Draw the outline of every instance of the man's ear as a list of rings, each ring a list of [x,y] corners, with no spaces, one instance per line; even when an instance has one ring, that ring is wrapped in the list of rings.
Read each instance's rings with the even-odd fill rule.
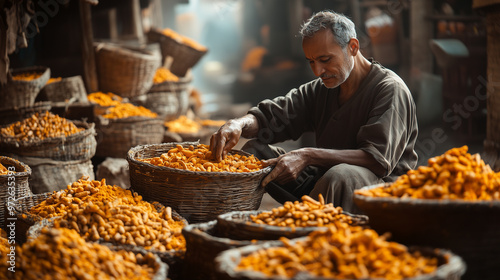
[[[348,48],[349,52],[352,56],[356,56],[359,50],[359,43],[358,39],[354,38],[351,38],[348,44]]]

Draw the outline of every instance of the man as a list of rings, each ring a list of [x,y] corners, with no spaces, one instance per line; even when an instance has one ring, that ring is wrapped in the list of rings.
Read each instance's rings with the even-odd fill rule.
[[[325,10],[312,16],[301,28],[303,50],[314,74],[319,78],[290,91],[287,95],[263,101],[249,110],[248,114],[240,118],[230,120],[212,135],[210,147],[217,160],[223,158],[238,142],[240,137],[255,138],[246,143],[243,149],[256,155],[275,168],[261,181],[268,193],[279,202],[298,199],[306,193],[317,199],[320,192],[327,202],[331,202],[348,212],[355,213],[359,212],[352,199],[354,190],[369,185],[390,181],[416,167],[417,155],[414,149],[418,131],[415,105],[409,90],[403,81],[393,72],[367,59],[360,53],[354,23],[343,15]],[[287,153],[282,149],[268,145],[291,139],[297,140],[304,132],[315,132],[316,148],[301,148]]]

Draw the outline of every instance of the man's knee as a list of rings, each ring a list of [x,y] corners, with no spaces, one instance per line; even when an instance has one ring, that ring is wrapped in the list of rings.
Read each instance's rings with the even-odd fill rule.
[[[332,167],[324,174],[320,180],[329,181],[331,185],[336,185],[340,183],[349,184],[355,182],[364,181],[369,182],[379,179],[375,174],[368,169],[364,167],[353,165],[342,163],[344,164],[339,164]]]

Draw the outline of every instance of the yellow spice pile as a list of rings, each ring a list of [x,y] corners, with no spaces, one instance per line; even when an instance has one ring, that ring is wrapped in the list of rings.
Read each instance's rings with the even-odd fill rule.
[[[12,76],[13,81],[14,80],[23,81],[29,81],[34,80],[39,78],[43,73],[33,72],[25,72],[27,73],[22,73],[15,75]]]
[[[259,250],[243,258],[237,267],[237,270],[251,270],[258,271],[270,276],[293,277],[298,273],[306,271],[315,276],[328,278],[349,279],[402,279],[432,273],[437,269],[438,262],[437,258],[428,258],[423,256],[418,252],[410,253],[406,247],[398,243],[386,241],[385,236],[379,236],[374,230],[351,226],[336,220],[329,226],[328,230],[312,232],[305,240],[297,241],[294,245],[286,238],[279,239],[284,243],[284,247],[273,247]]]
[[[191,119],[184,115],[183,115],[178,118],[174,120],[168,121],[167,121],[163,124],[168,128],[168,132],[169,131],[177,133],[194,133],[198,132],[201,128],[203,126],[197,122]]]
[[[263,163],[255,157],[253,155],[247,156],[236,154],[228,154],[224,159],[219,162],[217,162],[211,158],[212,155],[208,145],[201,144],[196,147],[190,145],[187,149],[180,145],[179,145],[158,157],[137,160],[155,165],[187,170],[194,171],[221,172],[250,172],[257,171],[263,168]]]
[[[1,129],[1,134],[5,137],[14,137],[21,141],[41,140],[49,138],[62,137],[74,134],[84,130],[84,128],[78,128],[75,124],[70,121],[55,114],[50,113],[48,110],[43,113],[35,113],[30,118],[14,123],[7,127]]]
[[[168,69],[164,67],[159,67],[161,68],[158,68],[153,79],[153,81],[155,84],[162,83],[168,81],[172,81],[174,82],[179,81],[179,77],[174,74]]]
[[[8,175],[9,173],[8,167],[7,169],[3,164],[1,164],[0,162],[0,175]]]
[[[478,154],[472,155],[468,153],[468,146],[463,147],[450,149],[442,155],[430,158],[427,166],[421,166],[417,169],[408,171],[407,174],[398,177],[396,181],[388,187],[375,188],[370,190],[356,191],[357,194],[376,197],[393,197],[427,199],[461,199],[470,201],[485,200],[500,200],[500,173],[496,173],[491,170],[490,166],[485,164]]]
[[[130,117],[137,116],[141,116],[145,117],[156,118],[157,114],[142,106],[136,106],[132,104],[128,103],[122,103],[120,104],[115,106],[108,109],[108,113],[104,115],[103,116],[103,117],[111,119],[117,119]]]
[[[63,79],[60,77],[56,77],[58,78],[51,78],[48,80],[46,84],[50,84],[52,83],[61,81]]]
[[[96,92],[92,93],[87,96],[89,101],[93,103],[98,104],[104,107],[113,106],[114,106],[118,105],[122,103],[123,98],[117,95],[110,92],[106,93],[100,92]]]
[[[67,229],[51,229],[45,228],[39,237],[24,244],[16,249],[16,272],[11,274],[16,279],[30,280],[49,279],[111,279],[134,280],[151,279],[159,268],[158,264],[154,262],[154,258],[152,254],[143,255],[125,251],[113,251],[107,247],[99,244],[85,242],[75,231]]]
[[[104,179],[100,182],[81,179],[71,185],[64,191],[56,192],[49,198],[31,209],[31,213],[44,218],[61,217],[55,221],[55,228],[68,228],[76,230],[85,240],[94,241],[101,239],[108,242],[141,246],[145,248],[162,251],[175,250],[185,250],[185,240],[181,233],[184,223],[181,221],[177,221],[172,218],[172,211],[170,207],[165,207],[158,209],[152,204],[142,200],[141,196],[119,187],[106,185]]]
[[[336,221],[339,221],[351,224],[353,219],[349,216],[342,213],[342,207],[333,207],[333,203],[325,204],[323,196],[320,194],[318,202],[305,194],[302,198],[302,202],[297,201],[293,202],[289,201],[285,202],[284,205],[273,209],[267,212],[263,212],[257,215],[251,215],[250,218],[254,223],[285,227],[303,227],[326,226]]]

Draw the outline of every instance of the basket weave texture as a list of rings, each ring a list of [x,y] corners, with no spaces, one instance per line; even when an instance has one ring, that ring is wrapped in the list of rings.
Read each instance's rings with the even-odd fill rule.
[[[326,280],[326,278],[315,276],[305,272],[300,272],[295,276],[291,278],[285,278],[277,276],[268,276],[260,272],[247,270],[238,271],[234,268],[240,263],[241,259],[256,251],[274,247],[283,247],[282,241],[270,241],[257,245],[250,245],[225,251],[219,254],[215,261],[216,263],[217,279],[226,280],[264,280],[283,280],[287,279],[302,280]],[[423,256],[436,257],[438,260],[438,268],[434,273],[419,276],[411,279],[426,280],[455,280],[459,279],[466,269],[466,265],[463,261],[461,257],[449,251],[440,249],[435,249],[427,247],[418,247],[414,246],[409,248],[409,252],[419,251]],[[290,240],[290,244],[295,244],[298,240],[303,240],[303,238]]]
[[[170,92],[153,92],[131,99],[132,103],[143,106],[158,114],[162,119],[167,120],[172,120],[176,119],[180,116],[186,114],[189,108],[189,95],[188,91]]]
[[[99,90],[105,92],[112,92],[123,97],[131,97],[143,95],[151,88],[156,70],[160,65],[160,56],[153,53],[147,50],[133,48],[106,43],[101,43],[96,46],[96,57],[99,86]]]
[[[182,231],[186,241],[187,250],[185,256],[185,266],[183,270],[183,279],[201,280],[208,279],[213,280],[217,280],[215,268],[215,257],[221,252],[229,249],[236,248],[253,244],[260,244],[266,241],[263,241],[235,240],[223,237],[217,228],[217,221],[214,220],[209,222],[193,224],[184,227]],[[195,267],[198,269],[191,269]]]
[[[29,211],[32,207],[39,204],[46,199],[52,195],[52,192],[45,192],[47,193],[36,194],[29,196],[19,198],[14,201],[14,206],[13,213],[16,219],[16,232],[15,239],[16,243],[21,244],[27,241],[29,228],[34,225],[41,220],[40,217],[30,214]]]
[[[86,129],[79,132],[68,136],[62,137],[47,138],[42,140],[30,141],[19,141],[14,137],[0,136],[0,152],[15,154],[24,157],[48,158],[48,159],[65,161],[74,160],[90,160],[95,154],[96,150],[95,127],[94,123],[88,123],[74,120],[76,121],[72,121],[77,127]]]
[[[53,102],[65,102],[71,100],[88,103],[87,94],[83,81],[82,77],[78,75],[78,76],[69,77],[63,78],[59,81],[53,82],[44,86],[39,94],[44,96],[47,100]]]
[[[0,93],[0,108],[4,108],[11,109],[29,107],[33,106],[35,102],[35,98],[46,83],[50,79],[51,72],[48,67],[38,66],[33,66],[31,67],[21,68],[12,70],[11,73],[14,76],[23,73],[32,73],[30,72],[42,73],[42,75],[35,79],[27,81],[21,80],[15,80],[9,79],[6,85]]]
[[[52,107],[50,102],[37,102],[32,106],[19,108],[9,109],[0,109],[0,125],[2,126],[26,119],[30,117],[37,112],[40,113],[51,110]]]
[[[28,182],[29,177],[31,174],[31,168],[27,165],[10,157],[0,156],[0,163],[8,169],[14,167],[16,172],[11,175],[0,175],[0,226],[2,229],[6,229],[6,225],[10,222],[8,219],[10,215],[8,210],[9,202],[13,202],[13,199],[17,199],[23,197],[32,195]]]
[[[133,117],[118,119],[107,119],[101,116],[97,116],[97,123],[98,141],[96,155],[102,157],[125,158],[130,148],[138,145],[147,144],[153,144],[162,142],[165,128],[162,119],[158,118],[137,117]]]
[[[136,160],[159,156],[179,144],[185,147],[192,145],[197,146],[197,142],[183,142],[179,143],[167,143],[137,146],[129,150],[127,158],[129,164],[131,188],[148,200],[156,200],[165,205],[170,206],[174,209],[191,223],[204,222],[215,219],[219,214],[239,210],[256,210],[260,205],[265,189],[260,186],[261,179],[271,171],[270,166],[255,172],[242,173],[224,172],[197,172],[153,165]],[[232,153],[247,154],[241,151],[233,150]]]
[[[183,44],[172,38],[163,34],[160,30],[152,28],[148,34],[148,42],[156,42],[160,43],[161,52],[162,54],[162,62],[169,56],[173,58],[173,60],[169,70],[174,74],[180,77],[184,77],[190,68],[197,64],[200,59],[206,54],[208,50],[203,51],[199,50],[187,45]]]
[[[250,240],[254,239],[259,240],[276,240],[281,237],[292,238],[303,237],[316,230],[325,229],[327,227],[297,227],[293,228],[289,227],[284,227],[253,223],[250,216],[253,215],[257,215],[260,213],[269,211],[235,211],[219,215],[217,218],[219,230],[224,237],[228,237],[239,240]],[[368,226],[368,217],[363,215],[357,215],[344,212],[342,213],[349,216],[352,218],[353,225],[362,226]]]
[[[189,91],[190,86],[192,81],[192,77],[190,74],[189,76],[183,77],[179,77],[179,81],[167,81],[160,83],[154,83],[148,92],[148,93],[159,92],[173,92],[178,93],[184,91]]]
[[[467,271],[463,279],[495,279],[499,277],[497,271],[500,264],[500,221],[500,201],[466,202],[468,201],[454,200],[409,199],[368,197],[358,194],[354,194],[354,201],[358,206],[370,219],[370,226],[379,233],[386,232],[391,232],[393,240],[408,245],[428,246],[448,249],[461,256],[467,264]],[[390,184],[380,184],[378,185],[364,187],[364,189],[387,186]]]

